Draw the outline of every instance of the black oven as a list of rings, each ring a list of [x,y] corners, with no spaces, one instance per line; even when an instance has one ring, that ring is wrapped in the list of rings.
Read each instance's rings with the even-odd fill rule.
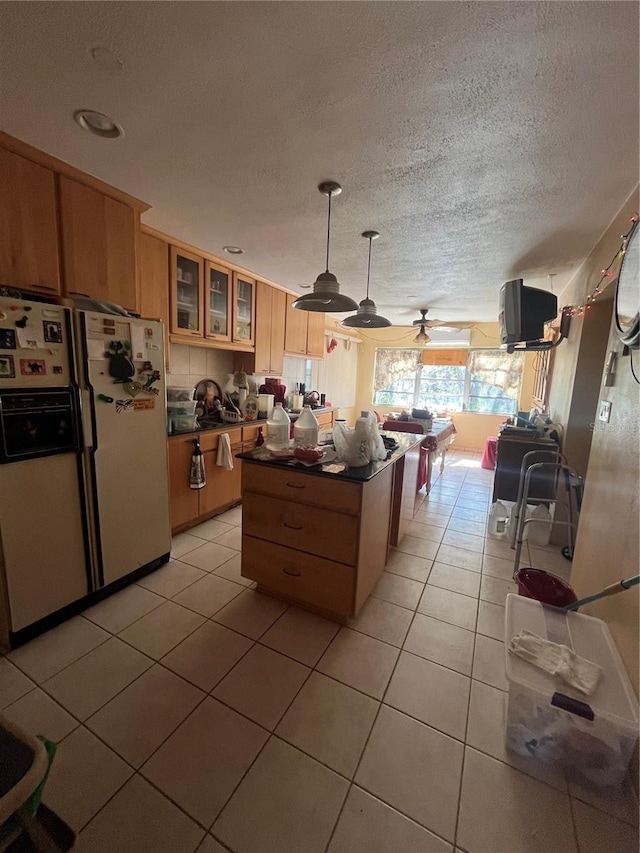
[[[79,435],[77,409],[73,392],[70,388],[54,389],[0,390],[0,464],[9,463],[64,453],[77,452],[79,448]]]

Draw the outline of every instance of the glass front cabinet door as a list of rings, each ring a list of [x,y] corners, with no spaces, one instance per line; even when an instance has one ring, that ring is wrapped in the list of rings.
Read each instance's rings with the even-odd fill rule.
[[[233,343],[243,344],[247,347],[253,347],[255,340],[255,298],[256,284],[254,280],[234,272],[233,277]]]
[[[232,307],[232,275],[230,271],[207,260],[205,267],[205,336],[210,339],[221,341],[231,341],[232,335],[231,321]]]
[[[171,246],[171,333],[177,335],[188,337],[203,336],[204,328],[203,323],[202,300],[203,260],[197,256]]]

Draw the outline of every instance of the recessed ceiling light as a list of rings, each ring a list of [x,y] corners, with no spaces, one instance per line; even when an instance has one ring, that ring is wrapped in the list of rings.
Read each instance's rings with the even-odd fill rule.
[[[91,110],[82,109],[74,112],[74,118],[78,125],[84,129],[98,136],[105,138],[116,138],[124,136],[123,128],[108,116],[104,114]]]
[[[409,296],[408,294],[406,298],[409,300],[412,300],[416,298],[417,298],[415,294],[410,294]]]
[[[223,251],[230,254],[239,255],[245,252],[242,248],[235,246],[224,246]]]
[[[307,284],[303,283],[297,285],[299,289],[310,289],[312,285],[311,284]]]

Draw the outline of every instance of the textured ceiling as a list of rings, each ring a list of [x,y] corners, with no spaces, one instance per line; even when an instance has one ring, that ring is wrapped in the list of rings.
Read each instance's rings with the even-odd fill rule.
[[[504,280],[522,275],[528,283],[545,287],[551,272],[557,292],[586,256],[638,181],[638,4],[630,2],[531,2],[167,2],[0,2],[0,124],[3,129],[147,201],[154,207],[144,218],[149,224],[217,253],[225,243],[244,247],[243,265],[290,288],[312,281],[324,268],[325,199],[315,190],[318,182],[331,178],[343,184],[344,192],[335,202],[331,268],[348,294],[359,300],[364,296],[367,245],[359,232],[374,227],[382,236],[374,245],[372,296],[391,318],[408,323],[414,315],[406,306],[431,306],[430,319],[495,321],[498,289]],[[93,138],[72,122],[73,111],[87,107],[108,113],[125,127],[125,139],[115,141]]]

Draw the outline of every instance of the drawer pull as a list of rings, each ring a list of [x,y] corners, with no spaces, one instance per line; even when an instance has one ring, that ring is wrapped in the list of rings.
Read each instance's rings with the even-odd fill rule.
[[[286,528],[297,530],[301,530],[303,529],[303,525],[297,525],[291,524],[285,521],[284,523],[283,521],[283,526],[288,527]]]
[[[298,570],[294,569],[283,568],[283,573],[293,577],[300,577],[302,573]]]
[[[294,484],[287,482],[286,485],[291,488],[298,489],[305,489],[306,487],[305,485],[295,484]]]

